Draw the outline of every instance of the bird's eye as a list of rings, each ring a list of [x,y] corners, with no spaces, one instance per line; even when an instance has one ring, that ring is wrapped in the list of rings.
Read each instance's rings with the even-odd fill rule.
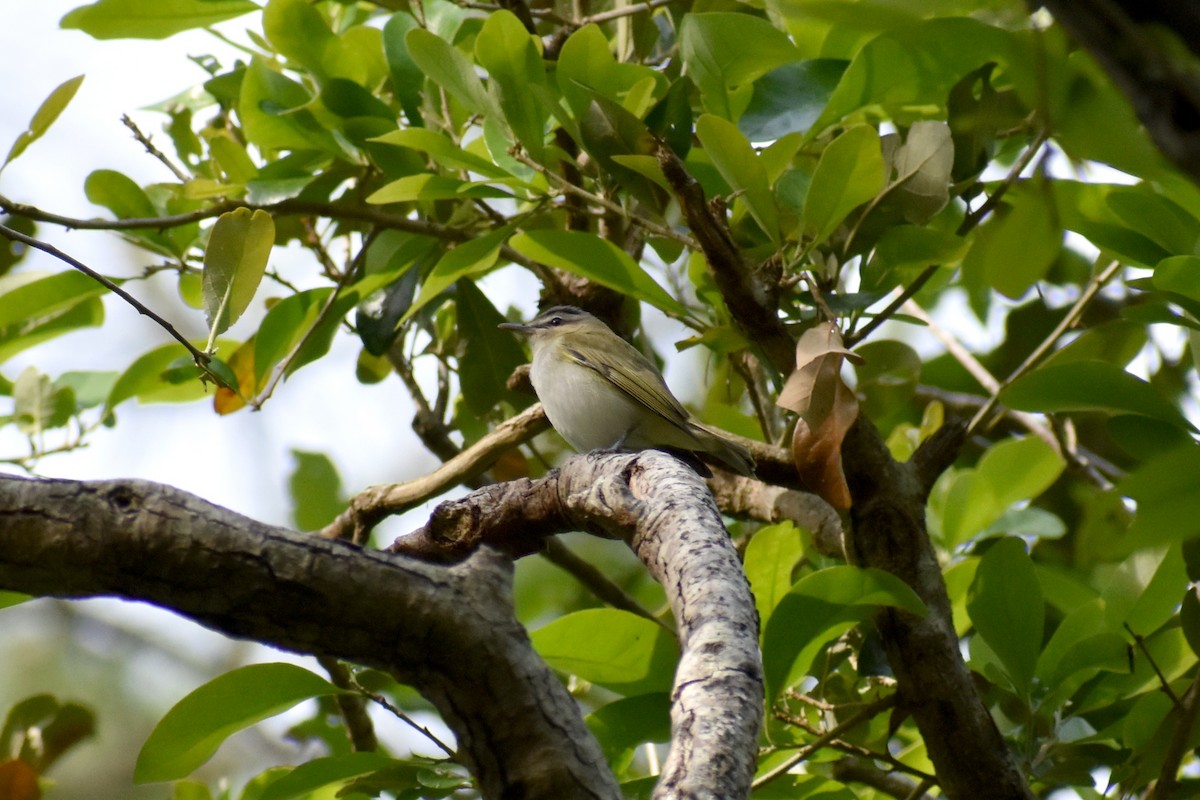
[[[562,324],[562,318],[556,316],[551,319],[549,323],[552,326],[558,326]]]

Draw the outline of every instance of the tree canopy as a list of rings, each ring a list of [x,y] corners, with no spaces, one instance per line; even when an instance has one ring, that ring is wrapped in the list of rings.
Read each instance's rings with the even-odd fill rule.
[[[354,386],[382,384],[413,401],[412,431],[442,466],[401,485],[385,472],[347,498],[335,463],[325,453],[301,452],[291,476],[295,529],[266,525],[169,486],[129,480],[63,481],[0,474],[0,604],[111,595],[159,605],[223,633],[318,657],[316,662],[247,664],[201,682],[158,720],[115,797],[136,784],[169,784],[172,798],[468,797],[861,798],[1185,797],[1195,792],[1200,700],[1200,450],[1196,449],[1200,308],[1200,172],[1193,142],[1200,74],[1188,17],[1096,1],[1032,9],[1014,0],[482,3],[441,0],[101,0],[69,11],[60,24],[100,40],[157,39],[208,28],[221,55],[190,54],[209,77],[125,124],[171,179],[147,184],[100,166],[79,187],[98,214],[84,219],[32,204],[0,175],[0,391],[8,402],[1,424],[30,443],[5,463],[30,473],[153,403],[207,403],[218,417],[271,411],[293,375],[320,362],[353,407]],[[661,363],[695,354],[690,410],[754,451],[756,479],[715,470],[709,481],[662,453],[569,455],[530,391],[521,342],[496,326],[536,309],[497,301],[491,286],[533,278],[541,307],[566,303],[588,309]],[[67,684],[0,708],[0,795],[26,800],[105,721]],[[317,698],[316,710],[290,733],[311,745],[300,763],[258,763],[244,787],[194,777],[231,734]],[[105,330],[107,296],[155,320],[160,332],[115,372],[87,369],[91,333]],[[58,84],[15,138],[3,163],[48,156],[35,145],[72,101],[84,77],[54,76]],[[105,230],[136,247],[137,262],[110,264],[45,244],[46,229]],[[442,498],[420,529],[391,543],[370,535],[382,520]],[[79,367],[53,375],[36,366],[39,350],[65,341],[79,350]],[[378,729],[383,718],[411,724],[433,754]],[[166,275],[185,305],[167,308],[141,289]],[[649,335],[647,321],[666,319],[686,333],[676,342]],[[411,718],[435,710],[454,736],[449,742]],[[333,341],[354,342],[356,361],[334,364]],[[48,252],[60,269],[29,269],[30,250]],[[570,531],[625,541],[606,547]],[[203,318],[206,337],[180,333]],[[33,366],[4,371],[18,353]]]

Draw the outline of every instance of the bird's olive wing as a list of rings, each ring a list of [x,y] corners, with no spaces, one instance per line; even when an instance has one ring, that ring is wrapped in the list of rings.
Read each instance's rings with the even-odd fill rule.
[[[674,396],[659,373],[641,353],[628,344],[629,351],[620,354],[620,360],[602,351],[591,349],[586,354],[570,347],[566,348],[568,355],[576,362],[597,372],[630,397],[658,415],[686,430],[689,418],[689,414]]]

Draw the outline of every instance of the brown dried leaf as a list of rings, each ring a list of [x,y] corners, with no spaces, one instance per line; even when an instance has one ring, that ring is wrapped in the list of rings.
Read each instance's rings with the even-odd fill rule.
[[[0,762],[0,798],[7,800],[39,800],[42,796],[38,781],[38,774],[31,765],[21,759],[11,759]]]
[[[796,412],[799,416],[792,441],[793,458],[800,476],[809,489],[838,509],[848,509],[852,502],[842,468],[840,449],[846,433],[858,414],[858,399],[841,378],[840,372],[844,358],[859,358],[844,348],[840,333],[832,323],[823,323],[806,332],[797,344],[797,368],[789,378],[776,404]]]
[[[815,384],[820,380],[819,375],[826,374],[831,370],[835,375],[839,374],[843,356],[855,363],[861,363],[861,357],[844,348],[841,333],[831,321],[816,325],[803,333],[796,345],[796,369],[788,378],[775,405],[803,414],[809,406]]]

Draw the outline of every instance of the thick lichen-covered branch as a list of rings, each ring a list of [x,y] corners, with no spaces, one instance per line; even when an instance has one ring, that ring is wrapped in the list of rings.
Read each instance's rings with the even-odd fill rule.
[[[438,708],[458,739],[460,759],[473,771],[483,797],[614,799],[621,796],[612,774],[562,682],[533,651],[525,631],[512,615],[510,563],[487,549],[450,568],[265,525],[168,486],[141,481],[84,482],[0,477],[0,587],[32,594],[65,597],[115,596],[149,602],[175,611],[219,632],[317,656],[329,656],[383,669],[422,692]]]
[[[515,555],[537,551],[544,536],[579,529],[626,540],[665,589],[677,623],[681,650],[672,699],[672,743],[655,798],[746,797],[753,774],[763,711],[763,688],[754,603],[739,561],[712,496],[699,476],[679,461],[655,450],[634,455],[596,453],[568,459],[560,470],[536,481],[518,481],[492,486],[437,507],[428,525],[393,544],[393,549],[430,556],[461,557],[484,543]],[[508,513],[520,507],[525,514]]]

